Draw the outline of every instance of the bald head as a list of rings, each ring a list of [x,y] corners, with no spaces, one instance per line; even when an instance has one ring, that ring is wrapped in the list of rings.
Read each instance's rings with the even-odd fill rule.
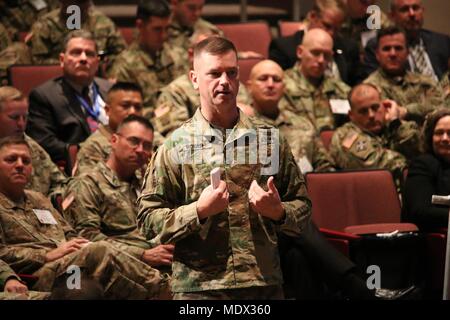
[[[310,30],[304,35],[302,43],[297,49],[297,56],[300,61],[300,70],[305,77],[312,82],[316,82],[322,78],[328,65],[331,61],[333,56],[333,40],[328,33],[321,29],[316,28]]]
[[[249,80],[247,82],[247,87],[253,100],[253,107],[259,112],[263,114],[273,114],[278,113],[278,103],[283,95],[284,87],[283,79],[284,75],[282,68],[275,62],[271,60],[263,60],[255,65],[250,72]]]

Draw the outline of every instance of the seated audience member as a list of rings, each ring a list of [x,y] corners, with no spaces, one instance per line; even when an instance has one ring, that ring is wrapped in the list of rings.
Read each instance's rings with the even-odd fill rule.
[[[67,11],[68,6],[77,5],[80,9],[81,26],[77,29],[83,29],[90,32],[96,44],[97,52],[103,57],[102,61],[106,63],[106,67],[112,63],[117,55],[126,48],[126,44],[119,30],[117,29],[112,20],[94,7],[92,0],[60,0],[60,8],[54,10],[38,19],[33,25],[28,40],[34,64],[56,64],[60,62],[59,53],[63,51],[64,40],[71,31],[68,27],[69,17],[73,14]]]
[[[77,155],[77,167],[76,174],[79,174],[85,170],[90,170],[99,162],[107,160],[111,150],[111,138],[113,133],[116,132],[118,126],[127,116],[132,114],[137,115],[142,115],[143,104],[142,103],[142,91],[138,85],[132,83],[120,82],[116,82],[107,93],[105,104],[105,111],[108,117],[108,125],[101,124],[96,132],[95,132],[85,141],[80,144],[80,149]]]
[[[443,75],[448,69],[447,61],[450,56],[450,36],[431,31],[423,28],[425,10],[421,0],[391,0],[390,17],[396,25],[405,31],[408,50],[408,56],[407,67],[410,71],[431,77],[435,80],[441,79]],[[378,68],[378,63],[376,57],[376,48],[377,46],[376,39],[371,39],[367,45],[365,52],[363,73],[367,76]]]
[[[449,207],[432,203],[432,196],[437,195],[446,196],[450,195],[450,110],[446,109],[438,109],[428,115],[424,124],[423,133],[423,141],[425,153],[412,161],[408,170],[408,175],[405,184],[404,199],[404,219],[414,223],[422,230],[435,230],[439,228],[447,228],[448,224]]]
[[[48,81],[33,90],[29,95],[30,107],[29,121],[26,132],[40,144],[50,155],[53,161],[70,161],[69,154],[69,149],[77,149],[79,143],[83,142],[91,133],[95,131],[100,123],[107,124],[107,118],[104,108],[104,98],[111,85],[108,81],[95,77],[99,61],[96,44],[90,33],[82,30],[77,30],[68,34],[64,43],[63,51],[60,55],[61,65],[63,72],[63,76]]]
[[[428,76],[411,72],[407,70],[408,56],[408,49],[406,43],[406,34],[397,27],[391,27],[379,31],[377,37],[377,42],[376,57],[379,63],[379,68],[368,77],[364,82],[374,85],[378,88],[381,93],[383,99],[390,99],[395,101],[400,107],[401,112],[400,117],[402,119],[414,120],[421,124],[425,115],[441,104],[443,100],[443,92],[435,80]]]
[[[140,261],[129,254],[104,241],[91,243],[86,239],[76,237],[76,233],[52,206],[50,202],[40,193],[23,189],[29,181],[32,169],[30,150],[28,145],[24,139],[19,137],[9,137],[0,140],[0,245],[0,259],[7,263],[15,272],[31,274],[39,278],[31,289],[41,291],[51,291],[56,278],[67,275],[68,267],[74,265],[80,267],[81,273],[94,279],[100,283],[106,298],[114,299],[142,299],[162,297],[167,297],[168,278],[157,270]]]
[[[189,78],[188,71],[161,89],[160,95],[157,101],[157,108],[155,112],[155,116],[152,120],[157,131],[166,136],[179,127],[185,121],[192,117],[200,104],[200,95],[198,91],[194,86]],[[193,34],[190,40],[191,45],[188,50],[189,60],[189,65],[192,66],[193,60],[193,48],[195,44],[210,36],[218,36],[210,30],[200,30]],[[237,95],[238,106],[243,110],[247,110],[251,109],[248,105],[251,101],[245,86],[241,83],[239,87],[238,97]]]
[[[297,47],[301,44],[305,33],[314,28],[319,28],[325,30],[333,39],[333,51],[334,55],[327,70],[328,74],[351,85],[364,79],[359,76],[360,64],[359,51],[357,43],[340,35],[339,30],[345,18],[345,5],[342,0],[316,0],[314,5],[310,12],[308,13],[304,29],[298,31],[292,35],[273,39],[269,47],[269,58],[275,61],[284,69],[292,68],[297,61]]]
[[[137,206],[136,201],[139,194],[141,185],[135,174],[136,170],[143,168],[151,156],[153,139],[153,128],[147,119],[134,115],[129,115],[119,126],[111,138],[111,152],[106,162],[100,160],[97,165],[72,180],[68,186],[65,198],[68,204],[64,206],[64,216],[78,233],[78,235],[92,241],[105,240],[115,245],[122,250],[152,266],[171,265],[173,245],[169,244],[156,246],[152,246],[139,232],[137,228]]]
[[[334,170],[334,164],[332,159],[326,150],[313,125],[306,117],[296,114],[291,107],[283,97],[284,89],[284,73],[280,66],[272,60],[263,60],[255,65],[252,69],[247,84],[249,92],[253,101],[252,105],[256,117],[262,121],[279,129],[286,138],[291,148],[292,153],[296,162],[303,174],[312,171],[327,171]]]
[[[167,42],[171,11],[168,3],[164,0],[139,0],[137,8],[136,21],[136,25],[138,32],[137,40],[119,55],[112,67],[109,71],[108,76],[118,81],[131,82],[138,84],[143,89],[144,99],[144,115],[149,118],[152,118],[159,91],[164,86],[168,84],[177,77],[185,72],[186,67],[183,63],[183,59],[179,58],[183,51],[181,48],[170,48]]]
[[[295,108],[295,113],[306,116],[313,124],[318,132],[327,129],[335,129],[339,124],[332,111],[332,105],[337,100],[343,100],[347,98],[347,94],[350,88],[343,82],[327,76],[325,71],[333,56],[333,40],[328,33],[321,29],[316,28],[307,32],[303,38],[302,43],[297,49],[297,62],[293,68],[286,71],[285,76],[285,93],[292,101]]]
[[[420,135],[417,124],[400,120],[400,110],[397,104],[391,100],[381,100],[380,94],[375,86],[368,84],[361,84],[354,87],[349,94],[349,100],[351,108],[349,115],[351,121],[345,124],[334,132],[330,146],[330,152],[335,161],[337,166],[343,169],[389,169],[393,174],[399,184],[401,182],[403,171],[407,165],[408,161],[420,153]]]
[[[25,188],[42,193],[55,201],[57,196],[62,194],[62,190],[66,181],[66,177],[52,161],[50,157],[44,149],[34,140],[24,133],[26,127],[29,107],[27,98],[16,88],[6,86],[0,88],[0,138],[12,136],[18,136],[23,137],[30,147],[33,169],[30,181]]]

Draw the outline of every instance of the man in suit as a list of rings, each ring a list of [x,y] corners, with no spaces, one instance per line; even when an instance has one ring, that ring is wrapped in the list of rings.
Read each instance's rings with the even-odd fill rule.
[[[450,56],[450,37],[446,35],[430,31],[422,28],[424,21],[424,8],[421,0],[393,0],[391,3],[391,9],[390,16],[397,26],[401,27],[406,32],[409,51],[408,60],[408,70],[430,76],[436,80],[440,80],[448,69],[447,62]],[[376,39],[372,39],[366,46],[363,73],[367,76],[378,68],[378,63],[375,54],[377,45]]]
[[[345,18],[345,7],[340,0],[316,0],[313,8],[308,14],[307,23],[307,29],[320,28],[326,31],[333,38],[334,44],[333,48],[334,56],[334,60],[329,69],[329,73],[350,85],[354,84],[362,79],[358,74],[360,64],[358,44],[354,41],[340,36],[338,32]],[[272,40],[269,49],[269,57],[280,65],[284,69],[288,69],[294,66],[297,60],[296,50],[298,45],[302,42],[306,30],[299,30],[293,35],[286,37],[282,37]]]
[[[50,155],[53,161],[57,162],[61,160],[70,163],[69,154],[73,153],[73,150],[78,148],[78,144],[83,141],[93,132],[97,129],[99,123],[107,124],[107,118],[104,108],[104,98],[110,86],[110,82],[94,77],[98,69],[99,60],[95,41],[89,32],[81,30],[70,32],[64,43],[64,51],[60,55],[60,63],[63,70],[63,76],[46,82],[32,91],[29,98],[30,105],[29,120],[26,132],[40,144]]]

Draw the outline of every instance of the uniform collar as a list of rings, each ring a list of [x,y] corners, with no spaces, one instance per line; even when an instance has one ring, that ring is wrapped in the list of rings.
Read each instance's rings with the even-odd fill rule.
[[[137,189],[139,188],[139,183],[137,178],[134,174],[130,183],[123,181],[120,180],[115,172],[105,164],[107,163],[102,161],[97,164],[97,168],[99,172],[111,186],[118,188],[124,185],[128,185]]]

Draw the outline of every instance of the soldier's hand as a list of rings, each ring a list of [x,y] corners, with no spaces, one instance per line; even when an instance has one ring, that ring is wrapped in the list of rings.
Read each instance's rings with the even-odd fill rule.
[[[267,192],[259,186],[255,179],[251,184],[250,188],[248,192],[249,198],[249,202],[252,209],[259,214],[275,221],[279,221],[284,217],[285,213],[281,203],[281,199],[279,195],[278,191],[274,183],[274,178],[270,177],[267,182]]]
[[[229,201],[229,195],[225,181],[220,180],[219,186],[215,189],[210,185],[202,191],[201,195],[197,201],[197,213],[200,220],[219,213],[224,211],[228,207]]]
[[[89,243],[89,240],[82,238],[76,238],[69,241],[62,243],[60,246],[53,250],[48,252],[46,255],[46,262],[49,262],[54,261],[66,255],[76,251],[80,249],[84,246]]]
[[[27,286],[22,283],[16,279],[10,279],[8,280],[7,280],[4,286],[4,291],[9,293],[13,293],[28,294],[28,290]]]
[[[386,99],[382,101],[382,104],[385,110],[386,110],[385,114],[385,118],[386,122],[390,122],[396,119],[399,119],[400,117],[400,108],[397,103],[394,100]]]
[[[145,250],[143,255],[141,259],[146,263],[151,266],[171,265],[172,263],[173,257],[174,245],[170,244],[164,244],[158,246],[154,248]]]

